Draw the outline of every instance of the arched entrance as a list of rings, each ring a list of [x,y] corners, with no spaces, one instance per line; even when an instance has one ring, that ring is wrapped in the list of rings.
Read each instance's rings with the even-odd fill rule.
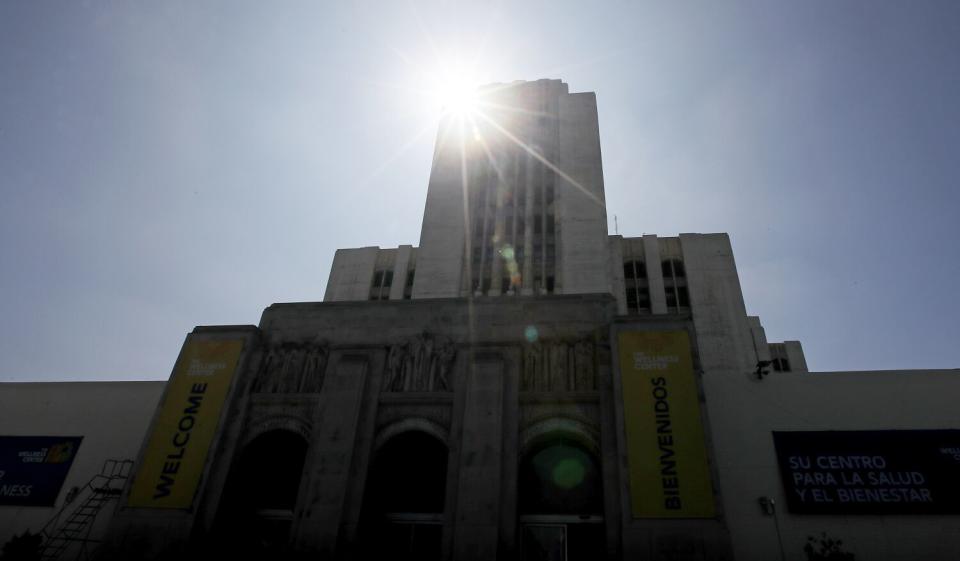
[[[605,539],[603,519],[602,476],[599,462],[588,449],[573,439],[562,436],[546,436],[522,456],[519,474],[519,500],[521,531],[521,547],[524,561],[575,561],[596,559],[605,556]]]
[[[441,559],[441,538],[445,497],[448,451],[446,445],[434,436],[418,430],[411,430],[392,437],[376,451],[369,474],[365,492],[364,519],[371,557],[379,559],[431,561]]]
[[[280,551],[287,548],[308,444],[301,435],[287,430],[272,430],[257,437],[246,446],[232,467],[216,519],[215,530],[219,541],[246,555]]]

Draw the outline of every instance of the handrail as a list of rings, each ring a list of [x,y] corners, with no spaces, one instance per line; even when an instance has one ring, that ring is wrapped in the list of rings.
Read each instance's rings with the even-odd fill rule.
[[[106,459],[103,464],[99,473],[92,476],[76,493],[69,501],[65,501],[61,507],[39,531],[42,537],[41,558],[48,559],[56,559],[73,543],[81,543],[85,549],[87,543],[96,543],[101,540],[91,539],[89,534],[93,527],[93,521],[100,512],[104,503],[114,499],[122,492],[123,486],[115,483],[128,480],[134,461],[127,459]],[[75,517],[81,528],[75,528],[68,532],[66,526],[72,522]],[[68,508],[72,510],[64,523],[60,524],[61,517],[67,512]],[[86,535],[83,537],[69,532],[78,532],[86,526]],[[90,502],[99,497],[104,498],[94,505]],[[91,511],[79,513],[84,507],[88,507]]]

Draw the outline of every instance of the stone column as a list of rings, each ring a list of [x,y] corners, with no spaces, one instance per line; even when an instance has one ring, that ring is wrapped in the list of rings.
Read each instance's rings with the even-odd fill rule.
[[[623,237],[619,235],[609,235],[610,257],[610,291],[616,299],[617,303],[617,313],[623,315],[627,313],[626,293],[624,273],[623,241]]]
[[[490,178],[488,174],[482,175],[482,187],[483,191],[481,207],[476,214],[477,218],[482,221],[480,244],[481,257],[479,262],[478,279],[478,285],[474,295],[483,295],[483,286],[487,264],[489,257],[487,252],[488,240],[491,234],[488,227],[489,223],[489,208],[490,186],[489,187]]]
[[[336,366],[328,371],[313,423],[313,432],[305,464],[308,468],[304,475],[308,479],[301,487],[301,491],[306,493],[306,504],[295,523],[295,549],[316,552],[324,558],[332,558],[334,554],[347,492],[359,418],[368,371],[368,357],[362,354],[342,354],[336,359]]]
[[[463,413],[456,514],[453,558],[465,561],[473,560],[486,561],[497,557],[500,510],[504,394],[503,373],[503,359],[497,354],[485,353],[476,356],[469,367],[465,386],[466,398]]]
[[[651,310],[652,314],[667,314],[666,298],[664,290],[664,280],[662,274],[661,260],[658,241],[656,235],[644,235],[642,239]]]
[[[502,154],[502,159],[499,168],[496,185],[495,204],[495,222],[493,238],[493,251],[491,257],[491,286],[488,295],[498,295],[502,294],[501,285],[503,266],[503,258],[501,252],[505,243],[505,235],[504,204],[505,195],[509,187],[507,175],[511,164],[511,158],[508,152]]]
[[[536,173],[539,163],[533,156],[527,155],[527,165],[525,181],[524,243],[522,276],[521,280],[522,284],[521,295],[532,295],[534,291],[534,271],[533,267],[534,259],[533,243],[534,229],[534,194]]]
[[[393,271],[393,278],[392,285],[389,292],[389,300],[402,300],[406,284],[406,279],[409,266],[409,262],[412,250],[412,246],[408,245],[400,245],[397,250]]]

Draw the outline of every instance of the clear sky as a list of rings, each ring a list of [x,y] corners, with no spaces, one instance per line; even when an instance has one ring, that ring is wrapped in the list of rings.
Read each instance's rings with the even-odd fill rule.
[[[575,91],[597,92],[609,220],[624,235],[729,232],[749,314],[760,315],[770,341],[801,339],[811,370],[960,368],[960,184],[960,2],[479,2],[44,2],[0,1],[0,380],[167,379],[185,335],[196,325],[256,324],[269,303],[321,300],[335,248],[417,243],[440,106],[421,92],[429,77],[467,67],[481,82],[562,78]]]

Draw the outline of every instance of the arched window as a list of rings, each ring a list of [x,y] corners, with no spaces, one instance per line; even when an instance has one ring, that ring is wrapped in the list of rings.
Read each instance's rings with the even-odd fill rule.
[[[524,455],[521,463],[518,482],[519,492],[520,518],[522,527],[521,546],[524,560],[554,559],[568,561],[588,560],[602,557],[605,550],[605,540],[603,519],[602,478],[600,463],[587,449],[572,439],[558,437],[547,439]]]
[[[273,430],[258,436],[244,448],[232,467],[223,495],[215,524],[215,532],[224,536],[224,542],[247,554],[263,553],[284,550],[287,546],[307,450],[307,443],[299,434],[286,430]]]
[[[370,558],[419,561],[439,560],[441,555],[441,536],[445,498],[448,449],[439,439],[421,431],[414,430],[399,434],[386,442],[374,455],[365,489],[364,522],[370,538],[364,541],[371,549]]]

